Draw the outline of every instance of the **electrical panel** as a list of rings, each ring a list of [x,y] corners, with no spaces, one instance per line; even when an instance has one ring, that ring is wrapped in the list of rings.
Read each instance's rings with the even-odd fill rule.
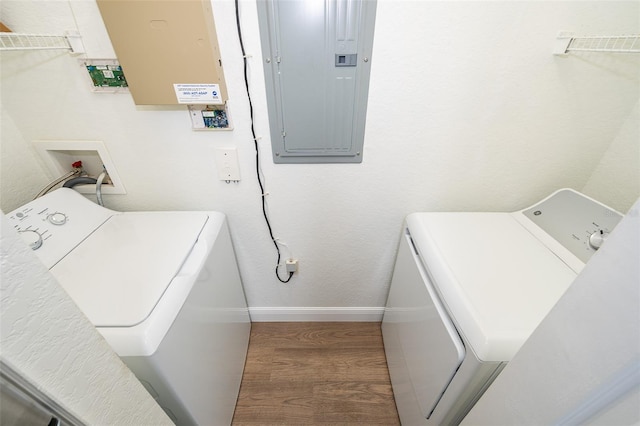
[[[375,0],[319,0],[311,1],[266,0],[257,2],[263,55],[274,163],[361,163],[363,145],[376,6]]]
[[[97,0],[98,6],[120,64],[128,82],[129,88],[136,105],[205,104],[224,104],[228,99],[210,0],[147,0],[143,1]]]

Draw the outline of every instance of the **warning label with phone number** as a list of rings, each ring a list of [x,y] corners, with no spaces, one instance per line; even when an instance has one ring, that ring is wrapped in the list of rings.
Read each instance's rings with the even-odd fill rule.
[[[174,88],[178,102],[181,104],[223,104],[221,96],[220,89],[218,84],[174,84]]]

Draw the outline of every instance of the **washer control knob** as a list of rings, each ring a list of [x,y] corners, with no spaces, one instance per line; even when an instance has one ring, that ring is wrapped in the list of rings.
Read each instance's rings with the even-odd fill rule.
[[[42,236],[36,231],[32,230],[25,230],[19,231],[22,235],[24,240],[29,246],[33,250],[37,250],[42,246],[43,242]]]
[[[608,235],[608,233],[605,233],[602,229],[591,234],[589,238],[589,244],[592,248],[596,250],[599,249]]]
[[[67,221],[67,217],[64,213],[56,212],[52,213],[47,216],[47,219],[51,224],[56,225],[64,225]]]

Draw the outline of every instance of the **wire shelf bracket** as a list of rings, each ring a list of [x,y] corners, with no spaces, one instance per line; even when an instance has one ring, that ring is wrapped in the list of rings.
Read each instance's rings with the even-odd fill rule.
[[[67,50],[74,54],[79,54],[84,53],[84,48],[80,34],[76,31],[70,31],[63,35],[53,35],[33,34],[6,32],[0,33],[0,51],[7,51],[11,50],[15,51],[26,50]]]
[[[571,32],[563,32],[559,33],[556,39],[553,54],[560,56],[566,56],[571,52],[597,52],[620,53],[640,53],[640,34],[607,36],[576,36]]]

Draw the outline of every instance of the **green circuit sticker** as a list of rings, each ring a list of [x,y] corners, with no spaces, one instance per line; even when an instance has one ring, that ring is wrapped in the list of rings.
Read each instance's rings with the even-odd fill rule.
[[[95,87],[128,87],[126,79],[120,65],[86,65],[87,70]]]

